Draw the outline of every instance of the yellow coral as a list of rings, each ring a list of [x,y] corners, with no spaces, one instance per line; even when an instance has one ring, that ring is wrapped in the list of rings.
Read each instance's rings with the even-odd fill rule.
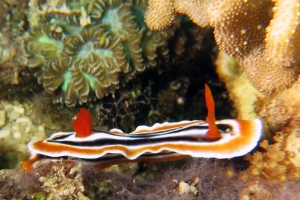
[[[265,29],[268,25],[271,18],[268,15],[266,11],[271,8],[272,4],[267,1],[259,1],[254,0],[250,1],[226,1],[219,5],[217,5],[219,17],[215,19],[214,23],[212,24],[215,28],[214,32],[216,41],[220,49],[224,50],[230,55],[234,57],[239,61],[243,59],[252,51],[258,47],[263,43],[265,36]]]
[[[272,0],[275,1],[274,13],[274,17],[271,21],[270,25],[267,29],[266,44],[266,53],[269,57],[274,56],[274,63],[280,63],[282,67],[288,67],[295,68],[294,64],[299,64],[299,58],[300,40],[299,42],[300,34],[300,13],[300,0]]]
[[[250,53],[251,54],[241,61],[241,62],[246,71],[251,83],[262,92],[268,94],[282,90],[292,86],[298,79],[300,59],[299,54],[300,43],[299,38],[300,38],[299,23],[300,18],[299,14],[300,10],[300,0],[295,0],[291,1],[287,0],[276,1],[274,9],[274,17],[271,21],[270,26],[268,26],[266,30],[267,32],[264,44]]]
[[[145,21],[149,28],[153,30],[161,30],[170,25],[174,21],[175,17],[173,5],[173,0],[149,0],[149,6],[146,12],[145,17]]]
[[[278,133],[274,138],[276,144],[268,145],[267,139],[260,143],[260,146],[267,151],[263,153],[259,152],[255,152],[251,157],[246,157],[245,159],[249,160],[251,164],[248,169],[240,173],[240,177],[243,182],[247,182],[251,177],[260,177],[269,181],[282,181],[295,180],[299,180],[300,171],[299,168],[292,163],[289,156],[285,151],[283,147],[284,139],[285,141],[285,137],[282,133]]]
[[[239,64],[245,69],[249,80],[258,90],[266,94],[269,94],[283,90],[292,86],[296,81],[299,74],[300,56],[299,57],[300,40],[299,42],[300,34],[299,26],[300,16],[300,0],[274,0],[275,6],[271,0],[253,0],[247,1],[233,0],[198,0],[174,0],[174,10],[178,13],[187,15],[198,25],[202,27],[209,25],[215,28],[215,37],[219,48],[224,50],[229,54],[237,59]],[[150,5],[148,10],[153,9]],[[272,7],[274,11],[274,17],[272,11]],[[151,23],[146,21],[147,24]]]
[[[192,21],[198,25],[202,27],[209,25],[209,20],[211,20],[210,16],[212,12],[210,10],[212,5],[214,1],[206,0],[149,0],[149,5],[146,12],[145,18],[145,22],[151,30],[161,30],[171,25],[175,18],[175,12],[189,16]]]
[[[188,0],[190,1],[184,0],[175,0],[174,5],[174,7],[177,13],[185,14],[185,15],[189,16],[191,20],[199,26],[202,27],[208,26],[211,20],[211,15],[212,2],[214,1],[208,0]]]

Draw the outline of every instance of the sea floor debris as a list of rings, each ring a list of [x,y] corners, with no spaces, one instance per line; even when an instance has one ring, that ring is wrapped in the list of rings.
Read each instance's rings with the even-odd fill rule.
[[[234,167],[232,161],[209,159],[192,159],[188,160],[170,163],[166,165],[148,164],[122,164],[103,171],[80,162],[78,164],[62,162],[52,163],[45,161],[36,164],[36,172],[28,174],[23,169],[5,170],[0,170],[0,198],[5,199],[20,198],[35,199],[132,199],[147,199],[152,200],[160,198],[167,199],[264,199],[268,198],[283,199],[296,199],[300,197],[299,188],[299,181],[271,182],[261,178],[253,179],[245,183],[240,180],[237,172],[242,170]]]

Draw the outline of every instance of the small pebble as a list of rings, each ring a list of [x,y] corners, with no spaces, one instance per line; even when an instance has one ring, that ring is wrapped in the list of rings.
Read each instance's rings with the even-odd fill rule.
[[[180,181],[178,186],[179,190],[179,194],[190,194],[188,193],[196,195],[198,194],[198,191],[196,187],[194,186],[192,186],[187,183],[183,181]]]
[[[180,181],[178,186],[179,188],[179,194],[188,194],[190,191],[190,185],[184,182],[185,181]]]
[[[25,110],[22,105],[18,105],[13,107],[14,111],[20,114],[20,115],[24,115],[25,111]]]

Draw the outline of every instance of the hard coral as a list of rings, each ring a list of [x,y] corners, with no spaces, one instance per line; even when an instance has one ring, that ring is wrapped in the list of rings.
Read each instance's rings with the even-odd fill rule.
[[[299,25],[300,15],[299,17],[300,7],[300,0],[294,0],[292,1],[285,0],[281,1],[275,1],[275,7],[273,8],[274,14],[274,18],[272,19],[270,24],[267,28],[264,43],[254,50],[243,60],[241,62],[246,71],[246,72],[251,83],[262,92],[268,94],[291,87],[297,80],[299,73],[299,66],[300,62],[299,53],[300,36]]]
[[[32,28],[29,34],[26,51],[28,62],[28,68],[35,72],[39,82],[45,89],[49,93],[58,95],[57,102],[64,103],[68,106],[73,106],[77,103],[86,103],[96,97],[100,99],[117,89],[120,83],[132,79],[138,72],[142,72],[148,67],[153,67],[160,64],[166,65],[172,62],[179,56],[188,49],[193,50],[199,49],[202,39],[200,27],[194,26],[183,17],[176,17],[173,24],[168,29],[158,32],[149,30],[141,19],[145,14],[146,1],[125,1],[97,0],[95,1],[82,1],[75,3],[67,1],[48,1],[41,3],[34,1],[30,4],[32,13],[29,17]],[[178,30],[182,26],[187,26],[187,30]]]
[[[286,0],[278,1],[280,0],[252,0],[248,1],[216,0],[198,0],[200,1],[190,0],[185,1],[177,0],[173,0],[174,6],[173,10],[178,13],[182,13],[187,15],[199,26],[203,27],[208,25],[215,28],[215,37],[219,48],[224,50],[229,54],[237,59],[239,64],[245,69],[249,80],[258,90],[266,94],[270,94],[291,87],[295,82],[299,74],[299,67],[300,62],[299,53],[299,24],[299,18],[300,4],[299,0],[290,1]],[[153,1],[149,1],[149,9],[157,11],[146,11],[149,13],[160,13],[161,6],[155,6]],[[152,21],[146,20],[147,25],[152,29],[157,28],[152,24],[156,24],[157,18],[148,18]],[[160,29],[167,28],[169,19],[164,18],[159,23],[164,25]],[[273,7],[274,14],[270,13]],[[275,7],[272,3],[275,2]]]
[[[267,139],[260,143],[260,146],[266,151],[262,153],[260,152],[256,152],[251,156],[247,154],[246,159],[250,161],[251,165],[249,166],[247,170],[240,172],[240,179],[245,183],[244,187],[240,190],[239,194],[241,199],[299,199],[299,184],[300,176],[299,163],[295,162],[299,157],[295,157],[295,151],[293,156],[289,151],[294,149],[287,149],[287,147],[291,145],[288,137],[284,133],[278,132],[274,139],[276,143],[269,145]]]
[[[260,152],[256,152],[251,156],[246,157],[246,159],[250,161],[251,164],[246,171],[241,172],[240,177],[242,181],[246,182],[250,180],[254,177],[260,177],[264,179],[274,183],[278,182],[292,181],[296,180],[299,181],[300,177],[300,173],[299,166],[294,165],[290,160],[290,156],[285,150],[283,145],[285,137],[282,133],[278,133],[274,138],[276,142],[275,144],[269,145],[267,139],[260,143],[260,146],[267,151],[262,153]]]
[[[150,28],[154,30],[161,30],[165,28],[167,26],[171,25],[175,18],[175,15],[173,6],[174,2],[171,0],[149,0],[149,7],[147,10],[145,17],[145,21]]]

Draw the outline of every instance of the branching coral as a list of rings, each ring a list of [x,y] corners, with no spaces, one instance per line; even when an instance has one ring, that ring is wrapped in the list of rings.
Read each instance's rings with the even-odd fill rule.
[[[132,79],[138,72],[142,72],[148,67],[153,67],[160,64],[168,65],[185,52],[199,49],[202,39],[201,29],[193,25],[183,17],[174,18],[174,23],[164,31],[150,31],[142,20],[145,14],[147,1],[130,1],[126,1],[97,0],[93,1],[81,1],[73,4],[68,1],[47,1],[43,4],[33,1],[30,5],[32,13],[29,17],[32,28],[29,34],[26,51],[28,62],[28,68],[35,72],[39,82],[45,89],[49,93],[58,95],[57,101],[73,107],[76,103],[86,103],[96,97],[100,99],[117,89],[120,83]],[[186,30],[178,30],[182,26],[187,26]]]
[[[232,1],[230,0],[198,0],[200,1],[190,0],[185,1],[177,0],[173,0],[173,11],[179,13],[185,14],[189,16],[193,22],[202,27],[209,25],[215,28],[215,37],[219,48],[224,50],[229,54],[237,59],[239,63],[246,71],[249,81],[260,91],[266,94],[270,94],[290,87],[297,80],[299,73],[299,37],[299,20],[300,4],[299,0],[273,0],[276,6],[269,0]],[[149,1],[149,9],[148,13],[160,13],[161,6],[155,6],[154,1]],[[152,29],[158,29],[153,25],[157,23],[157,18],[147,17],[152,21],[146,20],[147,25]],[[160,22],[159,30],[165,28],[169,25],[168,19],[163,18]],[[271,12],[273,7],[274,15]]]

